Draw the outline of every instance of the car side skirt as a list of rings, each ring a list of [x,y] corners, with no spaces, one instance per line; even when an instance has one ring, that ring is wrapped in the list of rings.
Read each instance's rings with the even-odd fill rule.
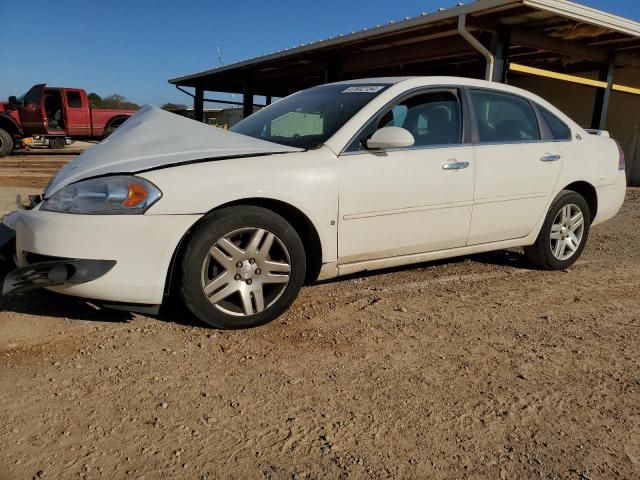
[[[337,266],[337,276],[342,276],[364,271],[383,269],[426,262],[491,251],[522,246],[532,244],[535,238],[530,242],[526,236],[526,239],[521,238],[504,241],[488,243],[435,251],[415,254],[395,256],[371,260],[349,263],[345,263]]]

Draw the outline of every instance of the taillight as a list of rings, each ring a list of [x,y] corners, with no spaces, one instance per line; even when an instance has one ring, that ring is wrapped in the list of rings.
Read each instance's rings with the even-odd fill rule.
[[[620,171],[624,171],[625,169],[625,157],[624,152],[618,142],[616,142],[617,148],[618,146],[619,155],[619,159],[618,170]]]

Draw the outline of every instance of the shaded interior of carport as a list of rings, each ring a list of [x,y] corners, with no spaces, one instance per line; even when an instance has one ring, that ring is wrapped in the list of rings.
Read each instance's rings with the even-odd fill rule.
[[[234,64],[170,80],[178,88],[192,87],[196,119],[202,116],[204,101],[228,102],[215,96],[215,92],[242,94],[244,116],[254,112],[255,96],[264,96],[267,104],[275,97],[282,97],[301,89],[337,80],[381,76],[430,75],[449,75],[491,79],[524,87],[549,99],[586,127],[606,129],[612,97],[620,96],[619,104],[628,109],[623,142],[629,161],[638,157],[638,122],[640,115],[640,24],[576,4],[557,0],[481,0],[468,5],[435,12],[295,47]]]

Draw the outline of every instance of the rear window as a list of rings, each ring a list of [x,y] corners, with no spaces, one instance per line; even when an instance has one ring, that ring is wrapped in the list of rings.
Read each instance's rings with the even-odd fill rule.
[[[71,108],[82,108],[82,101],[81,97],[80,92],[76,91],[67,91],[66,94],[68,106]]]
[[[561,120],[555,115],[545,108],[538,105],[540,111],[552,134],[554,141],[562,141],[571,139],[571,131],[569,127]]]
[[[471,96],[478,129],[480,143],[525,142],[541,140],[535,112],[527,100],[513,95],[490,91],[480,90],[471,90]]]

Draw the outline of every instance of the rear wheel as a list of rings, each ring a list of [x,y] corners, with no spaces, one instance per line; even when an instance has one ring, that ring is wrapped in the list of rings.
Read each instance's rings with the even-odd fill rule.
[[[550,270],[561,270],[569,267],[579,258],[585,246],[590,229],[591,215],[587,202],[581,195],[573,191],[563,190],[553,202],[548,212],[541,230],[535,243],[531,246],[524,248],[525,254],[530,261],[539,267]]]
[[[127,117],[121,117],[112,120],[107,124],[104,131],[103,138],[105,138],[109,136],[116,131],[118,127],[122,125],[127,119]]]
[[[178,289],[187,308],[201,320],[212,327],[227,329],[255,327],[272,321],[285,311],[295,299],[304,281],[306,269],[306,259],[302,242],[293,227],[282,217],[267,209],[250,206],[237,206],[214,212],[196,228],[186,248],[181,262],[178,281]]]
[[[59,137],[51,137],[53,138],[49,138],[48,146],[52,149],[62,149],[66,147],[66,142],[65,138]]]
[[[0,157],[4,157],[12,152],[14,145],[13,137],[4,129],[0,129]]]

